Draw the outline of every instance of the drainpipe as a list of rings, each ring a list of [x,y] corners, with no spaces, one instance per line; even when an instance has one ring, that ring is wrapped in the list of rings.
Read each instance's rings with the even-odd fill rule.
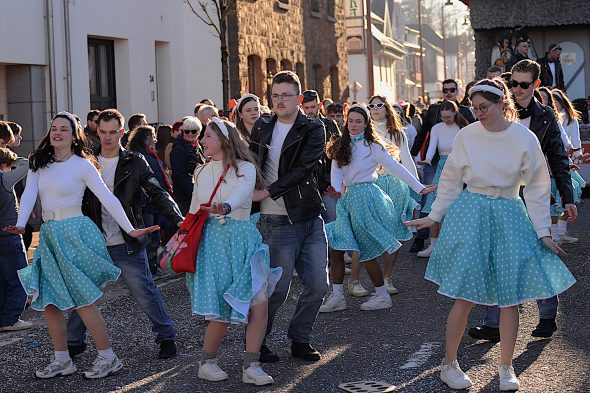
[[[66,86],[67,110],[71,112],[73,111],[72,79],[71,74],[72,67],[71,54],[70,29],[70,21],[69,4],[69,0],[64,0],[64,21],[65,41],[66,63],[66,74],[65,78],[66,82]]]
[[[45,0],[46,14],[46,25],[47,47],[48,68],[49,80],[49,93],[50,105],[49,109],[50,113],[50,117],[53,117],[57,111],[57,99],[55,85],[55,53],[54,30],[53,7],[53,0]]]

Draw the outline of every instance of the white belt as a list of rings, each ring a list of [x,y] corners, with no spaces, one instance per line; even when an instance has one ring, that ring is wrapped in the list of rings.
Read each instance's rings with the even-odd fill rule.
[[[42,210],[42,219],[46,222],[52,220],[56,221],[74,217],[83,216],[81,206],[68,206],[52,210]]]
[[[491,199],[496,199],[502,197],[508,199],[519,197],[520,185],[515,186],[510,188],[503,188],[494,186],[488,187],[479,187],[468,185],[467,190],[473,193],[477,193],[486,196]]]

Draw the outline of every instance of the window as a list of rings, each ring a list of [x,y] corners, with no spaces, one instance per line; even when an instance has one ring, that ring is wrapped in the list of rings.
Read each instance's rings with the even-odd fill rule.
[[[260,97],[262,96],[263,88],[262,79],[261,60],[259,56],[255,55],[249,55],[248,58],[248,91]]]
[[[324,96],[323,85],[322,67],[318,64],[314,64],[312,68],[313,70],[313,76],[312,81],[313,85],[313,89],[317,91],[321,98],[322,97]]]
[[[288,60],[284,59],[280,61],[281,69],[282,70],[288,70],[292,71],[293,70],[292,63]]]
[[[299,78],[300,79],[301,87],[304,91],[306,89],[305,86],[305,77],[304,64],[300,62],[297,62],[295,66],[295,72]]]
[[[114,45],[113,41],[108,40],[88,39],[88,56],[89,80],[91,108],[99,110],[116,107],[115,80]]]
[[[311,12],[312,16],[320,17],[321,16],[320,11],[320,7],[319,0],[310,0],[311,8]]]
[[[327,0],[327,12],[328,20],[336,22],[335,11],[335,0]]]

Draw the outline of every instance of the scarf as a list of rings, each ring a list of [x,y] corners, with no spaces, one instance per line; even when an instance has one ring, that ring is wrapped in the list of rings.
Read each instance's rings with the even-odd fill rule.
[[[153,151],[149,146],[147,147],[146,148],[147,152],[153,156],[154,156],[158,163],[159,168],[165,181],[168,193],[172,196],[173,192],[172,185],[172,180],[169,175],[168,171],[166,171],[164,167],[164,163],[160,160],[155,151]]]
[[[364,131],[363,133],[356,135],[350,135],[351,143],[351,145],[354,145],[355,142],[360,141],[365,139]]]
[[[529,104],[528,107],[524,108],[521,106],[516,102],[515,103],[516,108],[518,112],[519,119],[525,119],[531,117],[534,112],[534,108],[537,101],[533,98]]]

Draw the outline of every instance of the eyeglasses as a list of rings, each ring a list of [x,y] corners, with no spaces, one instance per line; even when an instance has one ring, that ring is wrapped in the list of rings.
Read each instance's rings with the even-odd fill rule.
[[[519,82],[514,80],[510,80],[509,86],[512,88],[520,87],[522,89],[528,89],[533,82]]]
[[[197,134],[201,131],[199,130],[183,130],[184,134]]]
[[[485,105],[483,105],[479,107],[473,107],[475,106],[470,107],[470,108],[474,114],[478,113],[487,113],[489,107]]]
[[[368,104],[367,107],[369,109],[377,108],[381,108],[385,107],[385,103],[379,103],[375,104]]]
[[[457,90],[457,88],[443,88],[443,93],[455,93]]]
[[[342,105],[338,103],[332,103],[326,107],[326,110],[331,113],[343,113],[344,108],[343,105]]]
[[[282,102],[290,100],[293,97],[298,95],[294,94],[288,94],[284,93],[279,95],[277,94],[272,94],[271,96],[271,100],[275,102],[277,101],[281,101]]]

